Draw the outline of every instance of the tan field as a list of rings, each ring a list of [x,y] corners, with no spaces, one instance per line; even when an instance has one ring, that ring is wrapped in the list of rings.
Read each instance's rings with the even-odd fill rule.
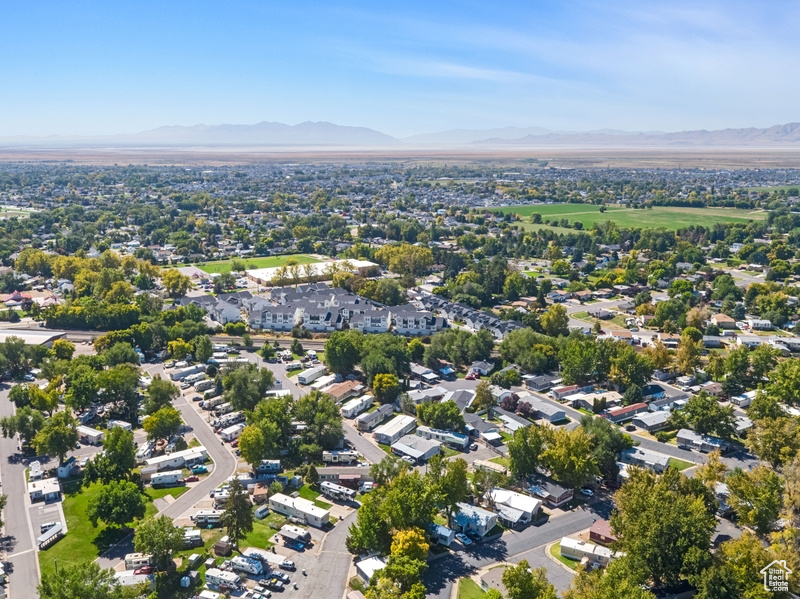
[[[358,162],[373,161],[443,163],[506,163],[544,160],[551,166],[567,167],[666,168],[800,168],[800,148],[725,148],[717,147],[697,148],[489,148],[405,147],[401,146],[368,148],[360,147],[130,147],[76,147],[68,148],[0,147],[0,162],[69,162],[100,165],[127,164],[173,165],[192,164],[222,165],[227,164],[249,164],[263,162]]]

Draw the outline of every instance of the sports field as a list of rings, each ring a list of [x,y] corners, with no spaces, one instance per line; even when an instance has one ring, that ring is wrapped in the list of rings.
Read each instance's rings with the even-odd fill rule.
[[[730,208],[693,208],[656,206],[651,209],[636,209],[612,206],[608,206],[605,212],[601,213],[598,206],[587,204],[543,204],[539,205],[515,206],[500,207],[495,210],[505,213],[515,213],[523,217],[523,226],[528,229],[550,228],[546,225],[535,225],[530,222],[531,214],[541,213],[543,220],[566,219],[570,222],[580,221],[586,230],[598,222],[613,221],[623,228],[663,228],[675,230],[693,225],[711,226],[715,223],[746,222],[753,220],[762,220],[766,218],[766,212],[745,210]]]
[[[282,266],[291,260],[295,260],[298,264],[315,263],[322,261],[307,254],[295,254],[293,255],[288,255],[261,257],[256,257],[245,259],[234,259],[245,264],[247,269],[273,268]],[[226,273],[231,271],[231,265],[234,260],[222,260],[198,264],[197,267],[206,272],[211,274],[218,273]]]

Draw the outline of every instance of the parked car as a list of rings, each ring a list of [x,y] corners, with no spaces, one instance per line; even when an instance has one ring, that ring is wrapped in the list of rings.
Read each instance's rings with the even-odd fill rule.
[[[465,380],[471,380],[469,381],[475,380],[479,377],[474,373],[470,373],[466,375]]]
[[[184,482],[186,483],[195,482],[199,481],[199,477],[195,475],[194,475],[184,478]]]
[[[276,571],[272,573],[272,577],[277,578],[283,582],[284,584],[288,584],[290,583],[290,579],[288,575],[282,572],[281,572]]]
[[[41,524],[40,529],[40,533],[44,533],[52,528],[58,524],[57,522],[53,521],[49,522],[48,522]]]
[[[478,449],[478,445],[477,443],[473,443],[469,446],[470,450],[475,451]]]
[[[455,537],[465,548],[473,544],[472,540],[468,538],[465,534],[461,533],[456,533]]]
[[[197,465],[192,468],[192,474],[204,474],[208,472],[208,468],[204,465]]]
[[[594,493],[593,490],[587,487],[585,487],[580,489],[580,493],[585,496],[588,497],[593,497]]]
[[[134,575],[151,574],[153,571],[153,566],[143,566],[134,570]]]

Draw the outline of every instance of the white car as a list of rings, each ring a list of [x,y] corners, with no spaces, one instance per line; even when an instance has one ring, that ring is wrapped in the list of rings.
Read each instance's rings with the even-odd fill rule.
[[[585,496],[589,497],[593,497],[594,493],[592,489],[585,487],[580,489],[580,493]]]
[[[456,533],[455,538],[465,547],[472,545],[473,541],[466,536],[465,534],[461,533]]]

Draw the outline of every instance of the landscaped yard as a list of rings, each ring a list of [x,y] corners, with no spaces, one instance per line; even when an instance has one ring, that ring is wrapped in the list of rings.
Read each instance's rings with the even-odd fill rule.
[[[580,562],[573,560],[569,559],[561,555],[560,550],[560,544],[557,542],[551,545],[549,551],[550,551],[550,555],[566,566],[573,570],[576,570]]]
[[[674,230],[702,223],[707,226],[717,223],[746,222],[751,220],[758,221],[766,219],[766,212],[745,210],[732,208],[697,208],[656,206],[651,209],[637,209],[615,206],[608,206],[605,212],[600,212],[600,206],[588,204],[544,204],[536,205],[501,207],[496,210],[505,213],[515,213],[523,217],[525,229],[553,229],[545,224],[534,224],[530,222],[530,216],[535,213],[541,214],[544,220],[566,219],[571,223],[578,221],[587,229],[597,222],[613,221],[620,227],[664,228]]]
[[[680,471],[696,466],[696,464],[691,462],[671,457],[669,460],[669,465],[674,468]]]
[[[314,504],[323,509],[330,509],[333,505],[319,499],[318,498],[320,493],[314,490],[308,485],[305,485],[299,489],[299,495],[303,498],[314,502]]]
[[[252,547],[267,549],[275,545],[270,539],[280,528],[281,525],[286,522],[286,518],[282,515],[272,512],[264,520],[254,519],[253,524],[253,529],[239,544],[241,548]],[[272,528],[269,524],[275,524],[277,528]]]
[[[90,499],[97,494],[101,485],[95,484],[87,488],[81,489],[81,480],[74,480],[64,485],[64,498],[62,504],[67,524],[68,532],[64,537],[49,548],[39,553],[40,567],[43,574],[53,572],[56,560],[62,565],[93,560],[130,532],[107,527],[100,522],[96,529],[91,524],[86,513]],[[146,517],[153,516],[158,512],[152,500],[169,495],[178,496],[187,490],[186,486],[160,489],[146,489],[146,495],[150,498],[146,510]]]
[[[488,461],[499,464],[507,468],[510,467],[510,461],[508,458],[501,456],[497,456],[499,457],[492,458]]]
[[[479,585],[469,578],[464,578],[459,581],[458,588],[457,599],[481,599],[485,594]]]
[[[244,259],[234,259],[245,264],[247,269],[275,268],[285,265],[291,260],[295,260],[298,264],[315,263],[320,262],[320,260],[309,255],[305,254],[296,254],[292,255],[288,255],[261,257],[256,257]],[[198,268],[210,274],[217,273],[225,273],[230,272],[233,259],[197,264]]]

